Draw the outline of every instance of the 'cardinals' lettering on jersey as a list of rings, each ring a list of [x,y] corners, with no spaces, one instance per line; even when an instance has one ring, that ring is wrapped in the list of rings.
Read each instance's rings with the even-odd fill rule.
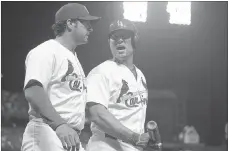
[[[141,81],[143,85],[145,88],[145,90],[144,91],[134,92],[130,92],[129,90],[128,83],[124,80],[122,80],[122,86],[120,90],[120,94],[117,100],[117,103],[122,103],[120,102],[126,103],[124,104],[128,107],[138,107],[139,103],[140,104],[144,105],[147,104],[147,99],[143,95],[147,93],[147,89],[146,84],[141,77]],[[138,97],[139,96],[141,97]]]
[[[68,67],[66,72],[64,76],[62,77],[61,82],[64,82],[69,81],[69,87],[72,91],[76,91],[81,92],[85,90],[86,88],[85,84],[84,80],[85,82],[85,77],[82,75],[78,75],[75,71],[74,73],[74,68],[71,61],[67,59],[68,63]]]
[[[144,133],[144,126],[146,114],[146,109],[148,101],[148,92],[145,78],[142,72],[136,67],[137,80],[131,71],[124,65],[120,64],[110,60],[108,60],[94,68],[89,74],[87,78],[87,102],[94,102],[99,103],[105,106],[122,124],[130,129],[135,132],[140,133]],[[97,131],[102,131],[98,126],[93,123],[92,122],[91,129],[95,134]]]

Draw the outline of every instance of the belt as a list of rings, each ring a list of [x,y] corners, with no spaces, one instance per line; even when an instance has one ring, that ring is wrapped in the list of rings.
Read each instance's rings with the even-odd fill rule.
[[[29,120],[32,120],[37,119],[37,121],[42,122],[50,126],[51,128],[50,123],[51,125],[51,121],[50,121],[44,117],[43,117],[38,114],[36,116],[32,115],[29,116]],[[73,128],[78,134],[79,136],[81,134],[81,130],[76,129],[78,128],[72,127],[70,128]]]
[[[116,140],[118,139],[106,133],[105,134],[106,139],[107,138],[110,138]]]

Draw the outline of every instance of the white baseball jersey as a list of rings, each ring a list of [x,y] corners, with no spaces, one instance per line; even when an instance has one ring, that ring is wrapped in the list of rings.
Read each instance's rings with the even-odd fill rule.
[[[137,80],[131,71],[124,65],[120,64],[110,60],[107,60],[93,69],[89,74],[87,78],[87,101],[99,103],[105,106],[109,112],[113,114],[122,124],[131,130],[137,133],[144,133],[144,126],[146,114],[146,110],[148,99],[148,92],[145,78],[142,72],[136,67]],[[130,150],[139,150],[131,145],[123,142],[122,141],[112,140],[105,138],[104,133],[95,123],[91,123],[91,130],[93,134],[88,144],[87,150],[90,151],[97,150],[102,151],[121,150],[125,151]]]
[[[26,74],[24,84],[25,87],[29,80],[33,79],[37,80],[42,83],[43,87],[47,94],[53,106],[60,116],[64,119],[70,124],[74,127],[80,130],[84,128],[85,114],[85,102],[86,104],[85,96],[86,98],[85,76],[84,72],[78,59],[76,53],[74,54],[55,40],[51,39],[39,45],[28,53],[25,63],[26,65]],[[34,110],[29,103],[29,116],[33,118],[40,117]]]

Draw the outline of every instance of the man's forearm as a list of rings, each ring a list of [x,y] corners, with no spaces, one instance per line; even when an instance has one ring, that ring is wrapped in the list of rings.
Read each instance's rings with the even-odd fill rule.
[[[127,142],[132,142],[133,135],[135,134],[135,133],[126,127],[122,124],[103,106],[98,104],[99,105],[95,105],[89,108],[90,117],[91,121],[98,125],[104,132],[112,136]]]
[[[30,102],[32,106],[37,112],[41,114],[41,116],[45,118],[49,121],[51,121],[47,123],[55,130],[57,126],[61,125],[61,124],[65,123],[65,122],[56,111],[52,105],[45,92],[43,88],[39,86],[33,86],[24,90],[25,95],[26,99]]]

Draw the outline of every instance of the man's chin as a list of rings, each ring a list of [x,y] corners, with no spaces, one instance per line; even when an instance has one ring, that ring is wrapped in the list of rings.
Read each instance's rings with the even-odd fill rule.
[[[124,53],[122,54],[118,54],[118,58],[122,60],[124,60],[126,58],[126,54]]]
[[[79,45],[87,44],[88,42],[89,41],[84,41],[78,44]]]

